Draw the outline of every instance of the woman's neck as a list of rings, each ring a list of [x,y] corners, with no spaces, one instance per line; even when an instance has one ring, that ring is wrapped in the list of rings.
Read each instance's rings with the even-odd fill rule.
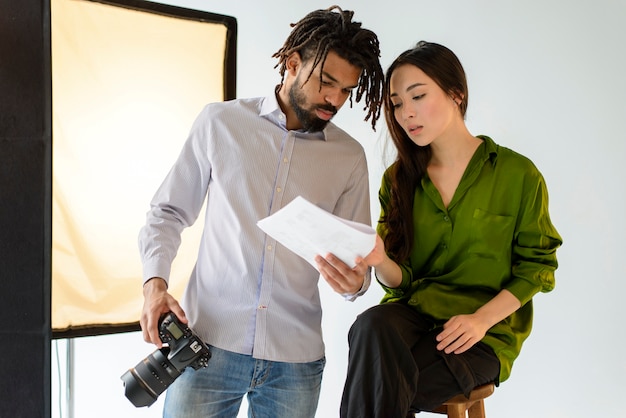
[[[431,143],[432,156],[429,165],[444,167],[466,166],[478,147],[482,142],[482,140],[474,136],[465,128],[457,132],[448,134]]]

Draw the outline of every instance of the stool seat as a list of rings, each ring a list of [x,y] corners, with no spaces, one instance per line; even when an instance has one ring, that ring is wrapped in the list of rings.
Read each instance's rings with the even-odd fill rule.
[[[468,398],[462,394],[454,397],[445,402],[439,407],[431,412],[446,414],[448,418],[485,418],[484,399],[492,395],[495,389],[495,385],[491,383],[480,386],[472,390]]]

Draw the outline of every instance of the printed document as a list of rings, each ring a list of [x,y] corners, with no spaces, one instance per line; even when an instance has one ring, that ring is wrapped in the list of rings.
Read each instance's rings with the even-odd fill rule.
[[[266,233],[289,249],[302,257],[317,269],[317,264],[314,260],[316,255],[326,256],[328,253],[332,253],[349,266],[354,267],[357,256],[365,257],[374,249],[376,238],[376,232],[371,226],[341,218],[322,209],[303,198],[299,196],[290,203],[272,215],[257,222],[258,226]]]

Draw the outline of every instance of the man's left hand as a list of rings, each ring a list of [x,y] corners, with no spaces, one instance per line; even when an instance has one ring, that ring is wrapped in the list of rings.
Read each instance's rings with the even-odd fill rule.
[[[352,295],[357,293],[362,287],[369,267],[365,261],[360,257],[355,260],[356,265],[352,268],[332,254],[328,254],[324,257],[318,255],[315,259],[319,271],[322,276],[335,292],[344,295]]]

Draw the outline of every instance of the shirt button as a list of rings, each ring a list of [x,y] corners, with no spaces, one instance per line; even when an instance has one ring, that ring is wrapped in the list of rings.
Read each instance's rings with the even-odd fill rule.
[[[448,222],[449,221],[449,217],[446,215],[445,214],[443,218],[444,220],[444,221]]]
[[[284,163],[287,163],[288,162],[288,158],[285,157],[283,160]]]
[[[277,187],[276,191],[280,193],[282,190],[280,187]]]
[[[447,247],[448,247],[446,243],[442,243],[442,247],[443,249],[447,249]]]
[[[268,245],[267,248],[268,251],[271,251],[272,250],[272,246],[270,245]]]

